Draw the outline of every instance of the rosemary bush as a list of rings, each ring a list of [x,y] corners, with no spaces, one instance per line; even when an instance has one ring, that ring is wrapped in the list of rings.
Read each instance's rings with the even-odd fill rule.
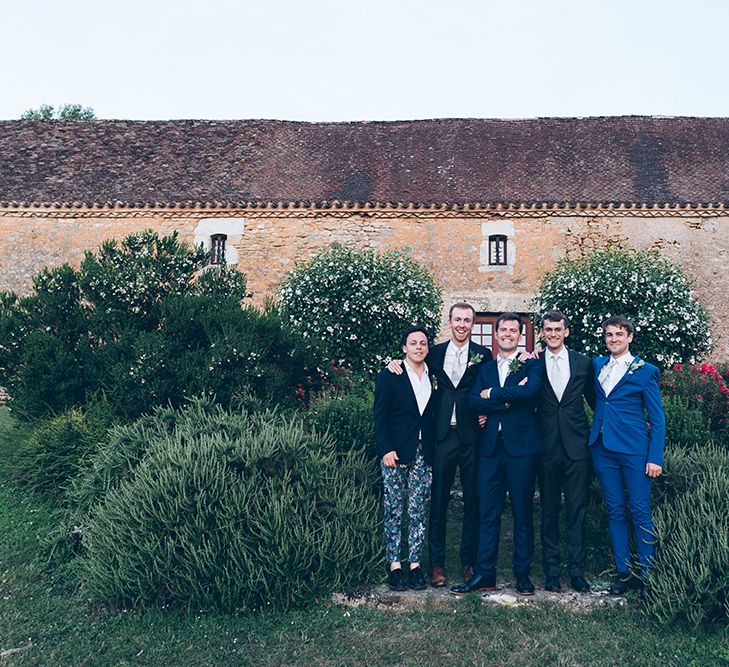
[[[181,608],[233,610],[272,607],[280,609],[301,606],[336,589],[346,589],[368,579],[382,560],[377,500],[369,491],[373,475],[360,455],[337,453],[330,438],[307,431],[298,417],[271,410],[256,414],[234,413],[200,400],[179,411],[161,410],[137,423],[112,429],[110,438],[69,493],[69,502],[77,501],[86,511],[71,522],[81,534],[80,572],[93,595],[112,604],[169,604]]]
[[[656,559],[650,577],[652,592],[647,610],[662,622],[682,622],[695,625],[729,622],[729,450],[712,443],[695,447],[670,449],[666,454],[665,474],[658,478],[654,498],[654,520],[657,543]]]

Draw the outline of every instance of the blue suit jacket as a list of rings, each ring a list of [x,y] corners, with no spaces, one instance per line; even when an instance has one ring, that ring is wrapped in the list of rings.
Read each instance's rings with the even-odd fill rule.
[[[431,393],[430,399],[422,415],[419,411],[416,398],[406,370],[400,376],[384,369],[377,375],[374,400],[375,435],[380,458],[391,451],[396,451],[400,464],[408,464],[414,462],[420,433],[422,434],[423,453],[426,464],[432,465],[434,438],[435,391]]]
[[[528,360],[514,373],[507,376],[504,386],[500,388],[497,361],[491,360],[480,366],[479,374],[474,383],[469,396],[469,406],[475,413],[488,415],[487,423],[481,434],[480,445],[480,456],[491,456],[495,450],[499,424],[501,423],[505,449],[510,456],[522,456],[542,453],[543,449],[536,412],[536,400],[542,384],[543,365],[536,360]],[[491,390],[489,399],[480,398],[480,392],[489,386]],[[523,386],[518,384],[525,378],[529,379]]]
[[[595,414],[588,443],[593,446],[601,432],[603,444],[607,450],[635,455],[646,455],[646,461],[662,466],[665,440],[665,418],[659,388],[659,371],[657,367],[646,362],[638,368],[626,372],[607,397],[598,380],[600,372],[611,357],[607,356],[594,359],[593,363],[596,400]],[[650,426],[650,433],[646,423],[646,413]],[[636,356],[633,363],[641,361]]]

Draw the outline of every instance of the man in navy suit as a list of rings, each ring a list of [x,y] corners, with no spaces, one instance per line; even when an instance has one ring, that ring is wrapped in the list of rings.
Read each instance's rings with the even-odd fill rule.
[[[594,410],[595,404],[594,381],[591,358],[566,348],[564,343],[569,334],[569,321],[561,311],[550,311],[541,318],[541,334],[547,348],[539,357],[545,376],[537,402],[537,410],[544,450],[540,467],[541,535],[542,563],[547,591],[561,591],[561,566],[560,515],[564,491],[568,563],[571,587],[578,592],[590,592],[590,587],[584,576],[586,555],[585,542],[585,524],[591,468],[590,453],[588,447],[589,423],[585,413],[583,397]]]
[[[518,593],[525,595],[533,594],[535,588],[528,577],[534,550],[533,521],[533,503],[537,458],[542,449],[536,412],[536,400],[542,383],[542,365],[536,360],[521,361],[517,355],[517,347],[524,325],[516,313],[503,313],[495,324],[496,338],[499,348],[498,358],[482,365],[469,395],[469,404],[472,410],[489,416],[480,438],[478,470],[480,524],[478,554],[475,572],[471,579],[450,589],[456,595],[478,590],[494,590],[496,586],[496,571],[501,520],[507,489],[510,497],[514,524],[514,549],[512,563]]]
[[[404,365],[406,372],[397,376],[384,368],[377,376],[374,403],[375,434],[381,461],[384,491],[384,530],[387,560],[389,564],[388,585],[393,590],[402,591],[408,587],[420,591],[427,586],[420,564],[426,527],[426,510],[430,491],[433,449],[433,419],[434,413],[431,382],[425,359],[429,349],[427,332],[423,327],[415,326],[407,328],[403,335]],[[401,535],[405,495],[409,497],[407,506],[409,581],[405,578],[401,564]]]
[[[452,339],[431,347],[426,359],[431,375],[438,381],[435,397],[435,438],[428,546],[429,552],[431,586],[444,588],[447,578],[445,563],[447,511],[456,470],[460,469],[460,479],[463,496],[463,514],[460,553],[464,582],[472,577],[477,556],[479,521],[477,486],[477,449],[480,436],[479,416],[468,407],[468,394],[478,374],[479,365],[493,358],[490,350],[470,340],[475,318],[475,309],[469,304],[461,302],[451,305],[448,323]],[[394,373],[402,373],[401,360],[393,360],[387,367]]]
[[[631,354],[629,346],[634,336],[634,325],[624,316],[614,316],[605,320],[602,325],[609,356],[594,359],[596,409],[589,440],[594,466],[602,487],[607,509],[609,530],[617,573],[610,587],[610,594],[623,595],[628,587],[630,558],[627,513],[626,487],[628,495],[642,580],[646,579],[654,553],[654,541],[650,502],[651,480],[662,473],[665,432],[665,418],[659,388],[659,372],[658,368]],[[650,425],[650,431],[646,424],[646,414]]]

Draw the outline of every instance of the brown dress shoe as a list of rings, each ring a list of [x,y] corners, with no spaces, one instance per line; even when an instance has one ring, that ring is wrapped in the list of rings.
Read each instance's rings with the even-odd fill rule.
[[[430,574],[431,586],[438,588],[446,586],[446,570],[442,567],[433,567]]]
[[[465,565],[463,569],[463,578],[464,582],[468,581],[472,578],[474,574],[474,570],[473,566],[469,565]]]

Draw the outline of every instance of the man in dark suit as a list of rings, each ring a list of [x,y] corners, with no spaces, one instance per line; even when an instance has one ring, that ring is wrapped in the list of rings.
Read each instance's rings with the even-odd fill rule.
[[[391,589],[401,591],[409,587],[419,591],[427,586],[420,564],[426,527],[426,509],[430,491],[433,448],[433,419],[434,413],[431,382],[425,359],[429,349],[427,332],[420,326],[406,328],[403,337],[404,367],[406,372],[397,376],[385,369],[377,375],[374,403],[375,434],[381,461],[384,491],[384,530],[387,560],[389,564],[388,584]],[[405,495],[409,498],[407,508],[409,580],[405,578],[401,564],[401,536]]]
[[[447,514],[451,490],[458,468],[463,494],[463,518],[460,551],[464,582],[472,577],[477,554],[479,521],[477,490],[477,449],[480,433],[479,416],[468,407],[468,394],[477,376],[479,365],[492,358],[490,350],[470,340],[475,318],[475,310],[469,303],[458,303],[451,305],[448,322],[452,338],[431,348],[426,360],[432,376],[436,378],[437,388],[435,395],[435,439],[429,532],[429,553],[431,585],[441,587],[446,586],[445,553]],[[388,368],[396,373],[401,371],[400,364],[393,362]]]
[[[564,342],[569,335],[569,320],[559,311],[550,311],[541,318],[541,333],[547,348],[540,358],[545,378],[537,400],[538,416],[544,448],[540,469],[541,530],[542,562],[546,591],[561,591],[560,509],[564,490],[568,555],[568,569],[572,588],[579,592],[590,592],[590,587],[585,578],[585,525],[591,469],[590,455],[587,444],[589,427],[583,400],[583,396],[594,410],[595,403],[594,383],[591,358],[566,348]]]
[[[541,388],[542,367],[537,360],[521,361],[517,355],[517,347],[523,328],[521,318],[515,313],[503,313],[497,321],[495,327],[499,353],[497,359],[483,364],[469,394],[469,406],[476,412],[489,415],[480,439],[478,469],[480,524],[478,556],[474,576],[462,584],[451,588],[451,593],[462,594],[477,590],[494,590],[496,586],[496,571],[501,520],[507,489],[510,497],[514,524],[514,549],[512,563],[518,594],[533,595],[534,589],[529,577],[534,548],[533,527],[533,501],[537,460],[542,448],[536,412],[536,398]]]
[[[655,549],[650,503],[651,480],[662,473],[665,433],[665,418],[659,388],[659,368],[631,354],[629,346],[634,336],[634,325],[624,316],[614,316],[605,320],[602,325],[609,356],[593,359],[595,380],[596,406],[589,442],[594,466],[602,487],[608,515],[608,524],[616,570],[610,589],[610,594],[623,595],[628,588],[630,557],[626,493],[627,489],[642,581],[647,577]],[[646,423],[646,415],[650,426],[650,431]]]

